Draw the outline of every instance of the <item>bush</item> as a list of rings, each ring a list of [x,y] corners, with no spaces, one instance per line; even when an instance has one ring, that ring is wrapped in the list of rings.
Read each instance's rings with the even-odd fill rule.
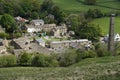
[[[53,67],[58,67],[59,65],[59,61],[58,63],[57,56],[54,54],[47,56],[46,62],[47,61],[48,61],[48,65],[46,66]]]
[[[68,52],[64,53],[60,56],[59,63],[60,61],[60,66],[64,66],[65,67],[73,64],[77,62],[77,54],[76,50],[69,50]]]
[[[82,59],[91,58],[95,58],[97,55],[95,51],[89,50],[90,51],[85,51],[82,53],[81,54]]]
[[[20,65],[25,65],[23,66],[31,65],[31,55],[28,53],[24,52],[20,57],[19,62]]]
[[[14,33],[14,38],[18,38],[22,36],[22,34],[20,33]]]
[[[76,58],[76,62],[78,62],[82,60],[82,54],[84,50],[80,49],[82,50],[76,50],[77,57]]]
[[[3,55],[5,56],[0,56],[0,67],[8,67],[15,66],[17,64],[17,60],[15,56],[13,55]]]
[[[120,55],[120,42],[116,42],[115,45],[115,55]]]
[[[9,34],[5,33],[6,32],[1,32],[0,34],[0,38],[9,38]]]
[[[43,67],[54,67],[59,66],[59,62],[57,61],[57,57],[54,55],[46,55],[42,54],[39,54],[35,55],[35,56],[32,61],[32,65],[34,66]]]
[[[103,17],[103,13],[98,9],[89,9],[85,15],[85,18],[90,19],[99,18]]]
[[[47,63],[45,60],[45,55],[41,54],[37,54],[37,56],[36,54],[32,61],[32,64],[33,66],[44,67],[48,64]]]
[[[96,44],[95,47],[96,52],[98,57],[100,57],[109,56],[110,54],[110,53],[107,48],[107,45],[105,44]]]

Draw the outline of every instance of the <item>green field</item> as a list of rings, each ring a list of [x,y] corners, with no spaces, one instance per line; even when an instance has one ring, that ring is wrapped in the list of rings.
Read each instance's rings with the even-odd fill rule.
[[[109,22],[110,24],[110,18],[108,17],[104,17],[106,18],[101,18],[93,20],[93,22],[91,23],[93,23],[100,26],[102,30],[104,35],[108,34],[109,30],[109,24],[110,26]],[[120,33],[120,17],[115,17],[115,24],[114,22],[115,26],[114,24],[115,32],[116,33]]]
[[[93,9],[97,8],[103,11],[104,12],[110,12],[114,10],[115,11],[116,10],[120,10],[120,2],[117,0],[97,0],[97,3],[94,5],[85,5],[83,4],[83,0],[53,0],[55,3],[57,5],[62,9],[67,12],[77,12],[86,11],[90,8]]]
[[[66,68],[64,67],[48,68],[32,67],[18,67],[4,68],[0,68],[0,80],[120,80],[120,56],[112,57],[114,56],[108,56],[110,57],[96,58],[86,59],[76,64]]]

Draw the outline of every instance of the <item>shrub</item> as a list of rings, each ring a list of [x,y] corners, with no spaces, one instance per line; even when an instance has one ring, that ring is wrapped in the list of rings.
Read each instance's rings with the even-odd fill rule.
[[[20,57],[19,62],[20,65],[25,65],[23,66],[31,65],[31,55],[28,53],[24,52]]]
[[[89,19],[92,18],[90,19],[99,18],[103,17],[103,13],[98,9],[89,9],[85,15],[85,18]]]
[[[120,42],[116,42],[115,45],[115,55],[120,55]]]
[[[9,38],[9,34],[5,33],[6,32],[1,32],[0,34],[0,38]]]
[[[77,50],[76,53],[77,53],[76,62],[78,62],[82,60],[82,54],[84,50],[80,49],[82,50]]]
[[[64,66],[64,67],[68,66],[77,62],[76,58],[77,60],[77,54],[75,50],[69,50],[68,52],[64,53],[60,56],[59,63],[60,61],[60,66]]]
[[[58,67],[59,65],[59,63],[57,59],[57,55],[55,54],[54,54],[47,56],[46,62],[47,61],[48,61],[48,65],[46,66],[54,67]]]
[[[41,54],[37,54],[37,56],[36,54],[32,61],[32,64],[33,66],[44,67],[48,64],[45,60],[46,56],[45,58],[45,55]]]
[[[95,47],[96,52],[98,57],[100,57],[109,56],[110,54],[110,53],[107,48],[107,45],[105,44],[96,44]]]
[[[32,65],[34,66],[43,67],[58,67],[59,65],[59,61],[58,63],[57,56],[55,54],[49,55],[42,54],[39,54],[35,55],[35,56],[32,61]]]
[[[41,67],[55,67],[59,66],[59,62],[57,60],[57,56],[55,55],[48,55],[42,54],[39,54],[35,55],[32,61],[32,65],[34,66]]]
[[[95,51],[89,50],[90,51],[85,51],[82,53],[81,54],[82,59],[89,58],[93,58],[97,56]]]
[[[17,60],[15,56],[13,55],[3,55],[5,56],[0,56],[0,67],[8,67],[15,66],[17,64]]]
[[[20,33],[14,33],[14,38],[18,38],[22,36],[22,34]]]

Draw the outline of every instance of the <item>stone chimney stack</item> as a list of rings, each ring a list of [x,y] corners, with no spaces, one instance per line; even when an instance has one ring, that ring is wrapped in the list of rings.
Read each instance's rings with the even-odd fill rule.
[[[115,14],[111,14],[110,21],[109,34],[108,49],[112,54],[113,55],[115,55],[114,50],[114,20]]]

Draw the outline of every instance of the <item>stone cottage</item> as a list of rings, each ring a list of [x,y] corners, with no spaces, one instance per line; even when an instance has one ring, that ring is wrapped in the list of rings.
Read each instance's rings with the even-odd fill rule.
[[[92,42],[87,39],[82,39],[78,40],[73,40],[59,41],[55,41],[50,43],[50,47],[53,51],[61,53],[62,52],[71,47],[73,48],[77,48],[78,49],[82,47],[83,48],[90,48],[90,47],[92,43]]]
[[[49,32],[54,28],[56,28],[56,24],[45,24],[42,26],[42,30],[48,32]]]
[[[59,38],[66,35],[67,33],[67,28],[65,24],[60,25],[62,26],[58,26],[54,28],[50,31],[50,34],[55,37]]]
[[[35,53],[33,52],[38,53],[44,53],[48,54],[52,53],[50,50],[40,45],[32,40],[31,40],[26,37],[21,37],[23,38],[20,38],[12,40],[10,44],[12,44],[10,45],[14,47],[14,52],[13,52],[16,56],[18,52],[20,53],[24,51],[30,53]]]
[[[34,26],[36,25],[26,24],[24,27],[24,28],[28,33],[39,32],[42,30],[42,26],[38,25]]]
[[[30,24],[34,25],[35,26],[43,26],[44,24],[44,20],[40,19],[36,19],[31,21],[30,20]]]

